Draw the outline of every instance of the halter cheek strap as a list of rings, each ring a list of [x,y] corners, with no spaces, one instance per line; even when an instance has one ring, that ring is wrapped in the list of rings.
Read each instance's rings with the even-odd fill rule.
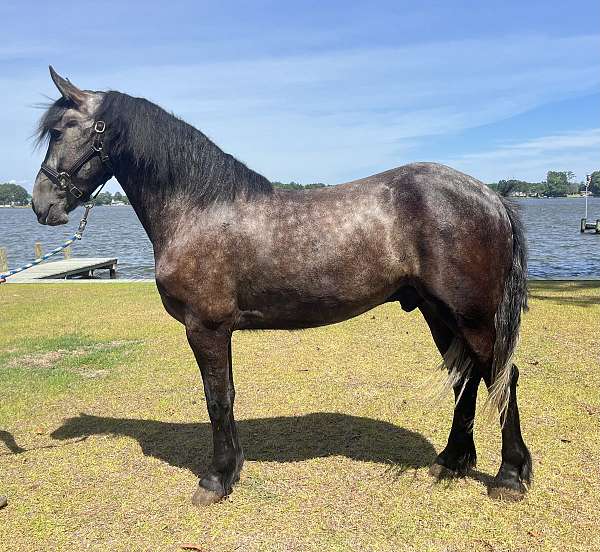
[[[104,150],[102,136],[105,131],[106,126],[104,121],[99,120],[95,122],[93,129],[95,134],[92,146],[85,152],[65,171],[59,171],[50,167],[44,163],[41,164],[41,170],[59,189],[68,191],[79,200],[85,193],[72,183],[72,179],[86,163],[95,157],[98,156],[105,167],[112,173],[113,169],[109,156]]]

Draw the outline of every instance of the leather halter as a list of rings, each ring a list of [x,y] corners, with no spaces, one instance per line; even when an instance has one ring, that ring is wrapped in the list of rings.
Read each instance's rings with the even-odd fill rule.
[[[97,156],[100,157],[102,164],[112,172],[113,168],[108,154],[104,151],[103,146],[102,134],[105,132],[106,126],[104,121],[99,120],[94,123],[93,130],[95,134],[93,142],[90,148],[83,154],[65,171],[58,171],[50,167],[44,163],[41,164],[41,170],[59,189],[68,191],[79,200],[85,193],[72,183],[72,179],[87,162]]]

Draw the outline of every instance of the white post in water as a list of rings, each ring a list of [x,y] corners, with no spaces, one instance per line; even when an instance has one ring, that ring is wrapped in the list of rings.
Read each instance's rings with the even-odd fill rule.
[[[587,219],[588,215],[588,191],[591,180],[591,175],[586,175],[586,179],[585,198],[585,219]]]

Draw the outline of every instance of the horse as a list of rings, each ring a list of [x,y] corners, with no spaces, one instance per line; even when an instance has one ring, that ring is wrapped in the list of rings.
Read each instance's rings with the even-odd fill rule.
[[[473,430],[478,386],[483,379],[489,391],[487,405],[499,413],[502,438],[500,469],[487,488],[492,498],[519,500],[527,493],[532,477],[531,457],[521,433],[516,391],[519,372],[512,359],[518,338],[522,311],[527,308],[526,245],[516,206],[474,178],[439,163],[413,163],[347,183],[309,190],[275,190],[270,181],[225,152],[200,131],[147,100],[114,91],[82,90],[50,68],[51,77],[61,95],[41,116],[37,136],[39,143],[48,141],[48,149],[35,182],[31,205],[40,223],[52,226],[67,223],[69,214],[113,176],[119,181],[154,248],[156,284],[165,310],[185,327],[187,339],[200,369],[212,431],[213,454],[210,466],[201,478],[191,501],[197,506],[215,503],[228,496],[239,479],[244,457],[235,422],[231,338],[235,330],[300,329],[341,322],[387,302],[398,303],[405,312],[419,309],[430,329],[456,398],[448,442],[429,470],[435,478],[464,477],[477,464]]]

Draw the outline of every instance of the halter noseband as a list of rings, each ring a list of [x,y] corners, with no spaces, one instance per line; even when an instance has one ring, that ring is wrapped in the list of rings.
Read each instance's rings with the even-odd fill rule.
[[[70,168],[64,171],[58,171],[50,167],[44,163],[41,164],[41,170],[59,189],[68,191],[79,200],[85,193],[72,183],[72,179],[87,162],[97,156],[100,157],[101,162],[105,166],[112,172],[112,167],[109,156],[103,148],[102,134],[105,132],[106,126],[104,121],[99,120],[94,123],[93,129],[95,133],[94,139],[91,147],[72,164]]]

